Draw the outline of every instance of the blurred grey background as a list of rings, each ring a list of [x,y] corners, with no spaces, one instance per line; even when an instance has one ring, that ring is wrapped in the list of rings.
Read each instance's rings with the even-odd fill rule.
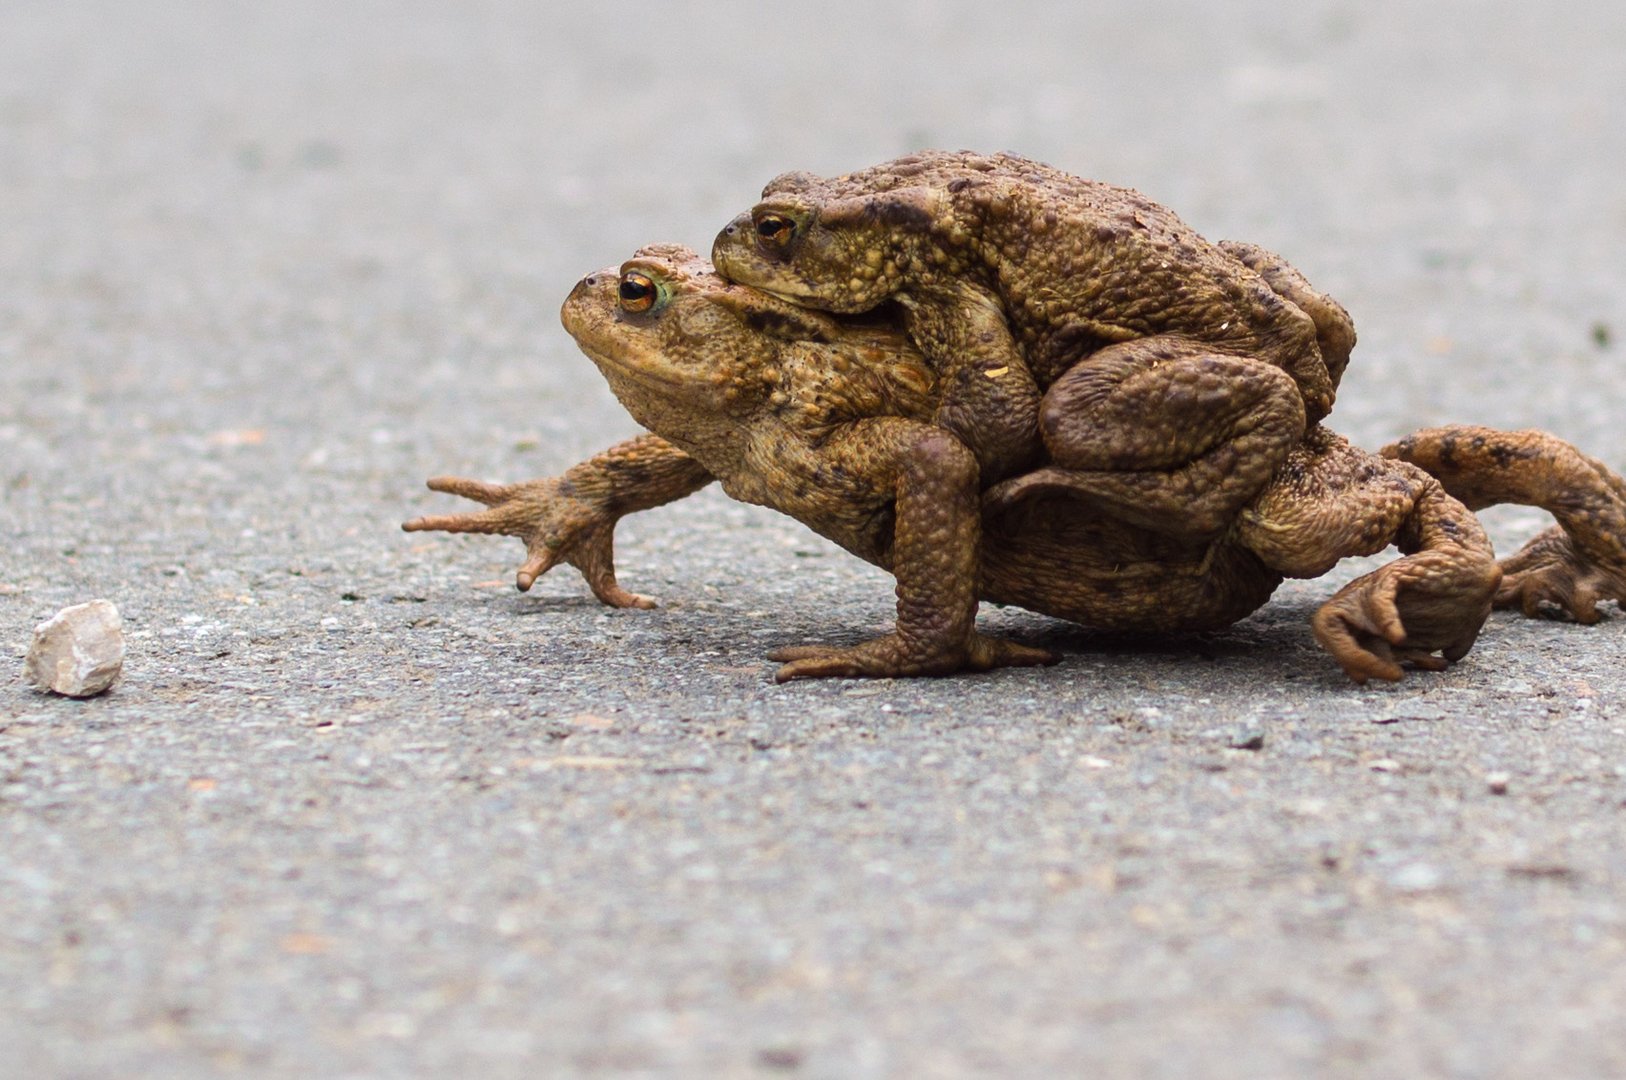
[[[420,487],[435,472],[509,480],[551,473],[636,430],[557,324],[557,306],[577,278],[658,239],[707,248],[715,231],[781,170],[846,171],[926,146],[1008,149],[1148,192],[1209,235],[1277,249],[1352,311],[1362,337],[1331,424],[1367,446],[1446,420],[1548,428],[1625,468],[1626,7],[1584,2],[971,4],[82,3],[8,0],[0,10],[0,633],[12,661],[0,698],[0,1075],[572,1075],[1615,1076],[1626,1074],[1626,801],[1622,619],[1589,630],[1496,616],[1475,652],[1450,672],[1357,691],[1311,643],[1304,620],[1340,580],[1295,584],[1237,629],[1191,641],[1119,644],[1015,612],[989,613],[995,628],[1069,653],[1061,667],[947,681],[770,685],[769,647],[871,632],[890,618],[890,582],[786,521],[708,492],[621,528],[622,582],[663,599],[658,612],[606,612],[567,567],[518,597],[515,542],[399,534],[399,519],[451,507]],[[33,695],[18,674],[30,627],[64,604],[96,596],[119,603],[132,639],[125,681],[107,698],[75,703]],[[1499,548],[1538,531],[1540,514],[1492,512]]]

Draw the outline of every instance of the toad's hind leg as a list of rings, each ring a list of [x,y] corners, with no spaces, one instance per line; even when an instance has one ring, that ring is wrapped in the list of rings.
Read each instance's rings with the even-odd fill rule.
[[[1553,609],[1587,625],[1599,621],[1598,603],[1612,599],[1626,607],[1626,479],[1554,435],[1532,430],[1508,432],[1464,424],[1423,430],[1382,449],[1383,456],[1415,464],[1439,479],[1447,491],[1474,509],[1507,503],[1538,507],[1551,513],[1558,522],[1501,563],[1505,576],[1495,599],[1497,607],[1516,607],[1531,616]]]
[[[1402,662],[1437,671],[1468,653],[1489,613],[1500,576],[1488,539],[1471,512],[1421,469],[1359,451],[1337,436],[1318,428],[1310,433],[1258,499],[1240,514],[1236,535],[1263,563],[1287,577],[1315,577],[1345,557],[1376,554],[1392,542],[1405,556],[1347,584],[1317,611],[1311,621],[1316,639],[1358,684],[1373,678],[1399,680]]]
[[[1210,539],[1229,529],[1236,513],[1258,493],[1304,433],[1306,421],[1302,395],[1290,375],[1265,361],[1215,353],[1198,341],[1156,336],[1110,346],[1080,361],[1051,386],[1040,405],[1041,432],[1053,465],[1008,480],[988,490],[984,506],[997,512],[1038,494],[1069,495],[1116,520],[1182,539]]]

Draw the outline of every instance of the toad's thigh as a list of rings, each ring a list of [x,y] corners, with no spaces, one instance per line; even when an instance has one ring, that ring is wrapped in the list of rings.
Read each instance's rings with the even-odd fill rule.
[[[1305,413],[1301,395],[1291,377],[1278,368],[1258,360],[1207,351],[1201,343],[1171,338],[1151,338],[1115,345],[1090,356],[1063,374],[1048,390],[1041,405],[1041,431],[1053,463],[1061,468],[1094,471],[1172,469],[1217,454],[1226,458],[1216,465],[1240,467],[1267,476],[1305,432]]]

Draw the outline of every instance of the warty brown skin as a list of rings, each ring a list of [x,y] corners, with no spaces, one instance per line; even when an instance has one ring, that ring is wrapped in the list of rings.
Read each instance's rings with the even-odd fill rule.
[[[1504,503],[1538,506],[1552,514],[1557,522],[1500,565],[1504,572],[1495,606],[1515,608],[1533,616],[1550,611],[1587,625],[1599,622],[1598,604],[1612,599],[1626,609],[1626,481],[1601,462],[1547,433],[1533,430],[1506,432],[1471,426],[1455,426],[1418,432],[1382,449],[1383,457],[1418,466],[1438,478],[1449,493],[1473,510]]]
[[[1208,243],[1171,212],[1135,191],[1090,181],[1014,155],[929,151],[835,178],[790,172],[767,184],[760,202],[721,231],[711,254],[722,275],[802,304],[836,312],[863,312],[890,300],[901,307],[906,328],[944,383],[936,420],[975,451],[985,488],[1047,459],[1051,469],[1040,482],[1009,486],[999,494],[1003,502],[1071,488],[1093,505],[1131,516],[1146,527],[1193,539],[1216,536],[1259,490],[1307,429],[1327,415],[1355,337],[1345,311],[1270,252],[1248,245]]]
[[[655,433],[613,447],[557,478],[504,486],[440,477],[430,487],[485,502],[485,512],[415,519],[404,528],[508,534],[524,538],[529,556],[517,579],[522,590],[558,560],[580,566],[596,596],[617,607],[652,604],[615,584],[611,538],[619,516],[686,496],[716,478],[732,496],[783,511],[898,578],[898,625],[894,634],[852,647],[813,646],[780,651],[779,679],[823,675],[921,675],[1051,660],[1050,654],[976,634],[973,622],[978,599],[1013,604],[1099,628],[1154,634],[1225,626],[1261,606],[1284,576],[1316,577],[1345,556],[1372,554],[1395,542],[1405,556],[1344,587],[1313,618],[1315,636],[1355,680],[1400,678],[1402,662],[1436,669],[1464,654],[1476,638],[1501,577],[1478,521],[1449,493],[1459,491],[1479,502],[1518,501],[1557,510],[1556,540],[1539,541],[1509,563],[1530,562],[1510,603],[1534,595],[1572,605],[1626,593],[1626,484],[1552,436],[1455,427],[1419,433],[1378,458],[1317,426],[1295,446],[1264,492],[1239,513],[1219,540],[1184,540],[1106,514],[1073,497],[1040,494],[1012,503],[967,501],[954,474],[976,469],[968,450],[930,422],[942,389],[897,327],[836,319],[721,280],[687,249],[660,245],[581,281],[565,305],[563,320],[636,418]],[[652,286],[648,310],[630,312],[618,292],[629,279]]]

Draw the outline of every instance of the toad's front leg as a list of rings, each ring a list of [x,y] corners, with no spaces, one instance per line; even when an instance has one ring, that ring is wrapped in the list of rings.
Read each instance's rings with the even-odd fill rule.
[[[820,676],[908,677],[951,674],[956,671],[1054,663],[1058,657],[1047,651],[981,635],[975,631],[980,531],[977,460],[956,438],[932,426],[913,421],[886,419],[856,423],[824,444],[832,465],[851,470],[867,470],[895,493],[891,550],[880,560],[892,570],[897,582],[897,620],[893,633],[852,646],[815,646],[784,648],[769,655],[784,664],[776,674],[777,681]]]
[[[656,601],[623,589],[616,581],[612,540],[616,523],[626,514],[662,505],[695,492],[713,480],[712,475],[682,451],[655,435],[645,435],[619,444],[566,471],[562,476],[500,486],[460,477],[436,477],[427,482],[432,490],[463,496],[486,505],[489,509],[470,513],[419,517],[401,525],[404,531],[442,531],[516,536],[525,542],[528,558],[516,575],[517,588],[527,592],[536,579],[562,560],[578,567],[596,597],[612,607],[653,608]]]
[[[959,282],[931,297],[934,302],[922,304],[903,297],[910,332],[930,357],[939,377],[940,399],[934,421],[954,436],[973,453],[984,486],[1032,467],[1042,458],[1043,448],[1038,426],[1041,392],[1030,369],[1013,338],[998,298],[983,288]]]

